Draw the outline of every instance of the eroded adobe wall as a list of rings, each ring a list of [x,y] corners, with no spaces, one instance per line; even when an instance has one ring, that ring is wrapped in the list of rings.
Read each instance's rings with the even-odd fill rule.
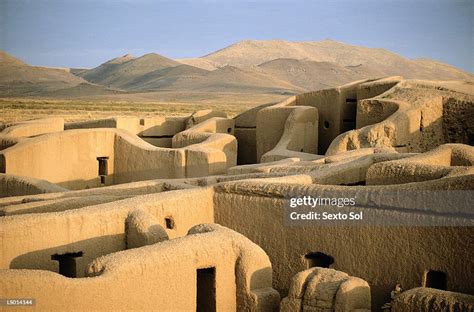
[[[26,121],[11,124],[6,126],[6,128],[0,131],[0,135],[5,135],[11,137],[19,138],[24,137],[30,137],[39,135],[49,133],[59,132],[64,130],[64,118],[45,118],[45,119]]]
[[[162,147],[171,147],[171,139],[176,133],[185,130],[185,122],[188,117],[171,117],[155,116],[142,118],[132,117],[117,117],[113,118],[66,123],[63,127],[67,130],[76,129],[113,128],[122,129],[137,135],[147,142],[155,146]]]
[[[296,101],[298,106],[311,106],[318,109],[319,117],[318,142],[318,154],[324,154],[334,139],[342,133],[356,128],[359,117],[357,113],[358,109],[358,104],[361,100],[379,95],[390,89],[398,83],[402,78],[400,77],[391,77],[383,79],[357,81],[335,88],[311,92],[298,95]]]
[[[176,149],[168,149],[155,147],[127,133],[122,133],[119,135],[115,136],[114,145],[114,153],[115,151],[113,180],[115,184],[144,180],[164,178],[181,178],[185,177],[185,173],[186,159],[184,150]]]
[[[446,143],[459,143],[470,144],[474,131],[471,126],[474,120],[474,109],[472,93],[472,85],[468,82],[434,82],[411,80],[403,80],[394,87],[381,95],[370,99],[359,101],[357,116],[357,129],[343,133],[334,139],[327,151],[327,155],[332,155],[349,150],[367,147],[393,147],[402,152],[424,152]]]
[[[448,284],[449,290],[467,293],[474,292],[474,280],[472,274],[466,274],[474,264],[472,250],[468,243],[474,239],[474,229],[470,227],[398,227],[357,226],[349,227],[325,226],[315,227],[286,226],[283,222],[283,208],[285,201],[281,196],[301,196],[305,195],[329,197],[347,197],[349,188],[358,196],[364,196],[365,188],[320,186],[278,185],[266,184],[266,190],[262,193],[261,187],[244,182],[218,186],[215,196],[215,216],[216,222],[239,232],[263,248],[272,261],[274,276],[274,288],[279,290],[281,297],[286,296],[291,278],[298,272],[308,268],[304,255],[310,252],[322,252],[335,258],[333,268],[369,281],[372,292],[372,307],[379,307],[389,299],[389,294],[396,283],[401,283],[405,289],[420,286],[424,272],[431,269],[445,272],[449,278]],[[405,214],[398,212],[380,211],[382,217],[383,213],[393,214],[401,218],[413,218],[412,214]]]
[[[443,119],[442,130],[445,142],[456,143],[460,143],[474,145],[474,103],[468,100],[451,97],[443,98]]]
[[[47,181],[32,178],[17,176],[12,175],[0,174],[0,197],[16,196],[21,195],[39,194],[44,193],[62,192],[67,191],[66,189],[54,184]],[[0,209],[0,216],[2,213]]]
[[[108,157],[108,175],[114,175],[114,150],[115,132],[104,130],[74,130],[45,135],[21,142],[1,152],[4,159],[3,173],[12,174],[46,180],[68,189],[80,189],[88,187],[96,187],[100,185],[100,180],[98,172],[98,162],[97,157]]]
[[[334,88],[335,89],[330,89],[318,91],[302,94],[297,96],[297,106],[311,106],[317,108],[319,117],[318,134],[318,152],[323,155],[324,153],[331,142],[341,131],[341,126],[340,117],[342,108],[341,105],[341,95],[338,89]]]
[[[269,106],[275,105],[277,103],[268,103],[253,108],[246,111],[234,117],[235,123],[234,135],[238,141],[238,150],[237,163],[238,165],[253,164],[258,162],[257,157],[257,143],[256,139],[257,117],[258,112],[262,109]]]
[[[68,211],[37,214],[29,214],[11,217],[5,217],[0,220],[1,236],[0,269],[38,269],[58,272],[58,262],[51,259],[54,254],[76,253],[83,252],[82,257],[76,259],[78,277],[84,276],[84,269],[91,261],[100,256],[126,249],[126,232],[125,221],[132,210],[141,209],[158,220],[160,226],[164,228],[170,239],[186,235],[187,231],[196,224],[213,222],[212,192],[208,189],[198,189],[179,193],[171,192],[164,194],[138,196],[134,198]],[[170,228],[170,222],[165,219],[171,219],[174,227]]]
[[[38,310],[122,310],[197,311],[275,311],[278,307],[280,296],[271,286],[272,274],[270,261],[264,251],[241,235],[216,225],[205,225],[191,229],[189,235],[166,242],[113,254],[98,259],[92,263],[89,269],[90,278],[80,279],[69,279],[54,273],[44,271],[18,270],[0,270],[0,289],[5,296],[15,298],[21,294],[36,299]],[[204,295],[209,298],[202,298],[202,290],[207,291]],[[203,280],[203,275],[213,275]],[[207,226],[210,230],[201,230]]]

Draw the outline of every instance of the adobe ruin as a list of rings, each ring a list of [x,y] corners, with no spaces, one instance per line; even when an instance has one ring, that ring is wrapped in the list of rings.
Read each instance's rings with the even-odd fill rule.
[[[429,311],[427,300],[468,310],[474,309],[473,254],[471,243],[474,238],[474,213],[469,206],[455,205],[435,206],[399,205],[400,197],[410,192],[442,195],[444,191],[461,192],[471,200],[474,187],[474,89],[470,82],[432,82],[390,77],[382,79],[360,81],[336,88],[297,95],[277,104],[259,106],[230,119],[222,112],[201,111],[186,117],[116,117],[108,119],[68,123],[59,118],[28,121],[4,126],[0,133],[0,293],[7,298],[35,298],[37,310],[61,310],[70,307],[81,310],[135,309],[169,311],[376,311],[389,301],[392,311]],[[353,207],[327,207],[328,211],[348,212],[356,208],[380,223],[327,225],[288,224],[286,213],[290,197],[359,198]],[[405,290],[391,301],[390,293],[398,283]]]

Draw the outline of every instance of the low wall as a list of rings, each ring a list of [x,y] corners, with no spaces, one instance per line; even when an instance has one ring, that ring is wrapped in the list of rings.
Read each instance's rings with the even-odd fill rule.
[[[58,132],[64,130],[64,118],[45,118],[45,119],[25,121],[11,124],[1,131],[0,130],[0,135],[4,135],[17,138],[22,137],[30,137],[48,133]]]
[[[78,277],[83,276],[85,266],[97,257],[126,249],[126,236],[125,221],[132,210],[140,209],[156,218],[167,233],[170,239],[186,235],[187,231],[196,224],[213,222],[212,190],[206,189],[197,189],[184,192],[174,191],[161,194],[139,196],[129,199],[69,211],[2,217],[0,221],[0,242],[0,269],[39,269],[58,272],[58,262],[51,259],[51,255],[82,252],[83,254],[78,263]],[[174,224],[173,228],[168,228],[165,218],[171,218]]]
[[[0,174],[0,197],[6,197],[22,195],[26,195],[46,193],[61,192],[67,191],[66,189],[58,186],[47,181],[32,178],[17,176],[12,175]]]
[[[420,286],[425,270],[431,269],[445,272],[449,278],[448,286],[449,290],[469,293],[474,291],[474,280],[470,268],[474,265],[472,251],[468,244],[474,237],[474,228],[464,227],[350,226],[288,226],[284,224],[283,206],[289,203],[282,196],[345,197],[354,195],[363,197],[369,192],[384,191],[383,187],[362,188],[312,185],[265,184],[265,192],[261,192],[262,186],[248,182],[236,182],[216,187],[215,202],[215,218],[216,222],[241,233],[263,248],[272,261],[274,273],[274,288],[278,290],[282,297],[286,296],[291,279],[296,273],[308,269],[304,255],[310,252],[322,252],[335,258],[333,268],[369,281],[372,293],[372,307],[379,307],[389,300],[389,295],[395,284],[400,283],[407,288]],[[386,214],[409,219],[413,218],[415,214],[385,210],[379,210],[381,219]],[[364,207],[355,207],[350,210],[363,209]],[[392,192],[397,187],[391,187]]]
[[[109,255],[98,259],[90,266],[89,271],[93,277],[81,279],[70,279],[50,272],[13,270],[0,271],[0,289],[3,296],[14,298],[21,296],[35,298],[36,302],[35,310],[47,311],[54,310],[124,310],[197,311],[274,311],[278,309],[280,296],[271,286],[272,276],[271,265],[263,250],[239,234],[215,225],[193,227],[187,236],[169,241]]]
[[[0,172],[30,177],[39,179],[43,179],[69,189],[80,189],[100,186],[103,181],[107,185],[153,179],[194,177],[206,175],[212,175],[225,173],[228,167],[236,166],[237,143],[235,137],[229,134],[200,132],[188,130],[203,137],[201,142],[178,148],[161,148],[153,146],[124,130],[108,129],[92,129],[70,130],[41,136],[23,141],[0,152]],[[107,170],[101,182],[100,163],[99,158],[107,158],[105,166]],[[225,122],[226,132],[230,125]]]

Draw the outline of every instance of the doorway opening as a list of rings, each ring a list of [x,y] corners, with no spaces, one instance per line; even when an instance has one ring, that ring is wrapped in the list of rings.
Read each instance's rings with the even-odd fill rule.
[[[439,271],[430,270],[425,272],[425,278],[424,287],[428,287],[442,290],[446,290],[447,288],[447,276],[445,272]]]
[[[197,269],[197,295],[196,312],[216,312],[216,283],[215,266],[210,268]]]
[[[51,260],[58,261],[59,263],[59,271],[58,273],[64,276],[73,278],[77,277],[76,258],[82,257],[83,256],[83,252],[76,252],[74,253],[56,254],[51,256]]]

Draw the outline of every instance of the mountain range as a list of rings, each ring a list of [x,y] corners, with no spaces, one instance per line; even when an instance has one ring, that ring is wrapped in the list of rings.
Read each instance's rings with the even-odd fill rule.
[[[129,54],[115,58],[91,69],[64,68],[60,69],[31,66],[0,50],[0,96],[88,97],[98,95],[129,94],[160,91],[177,92],[208,92],[292,94],[332,87],[356,80],[396,75],[411,78],[434,80],[474,80],[474,75],[444,63],[427,59],[412,60],[386,50],[356,46],[330,40],[315,42],[294,42],[278,40],[246,40],[232,45],[202,57],[175,60],[153,53],[135,57]]]

